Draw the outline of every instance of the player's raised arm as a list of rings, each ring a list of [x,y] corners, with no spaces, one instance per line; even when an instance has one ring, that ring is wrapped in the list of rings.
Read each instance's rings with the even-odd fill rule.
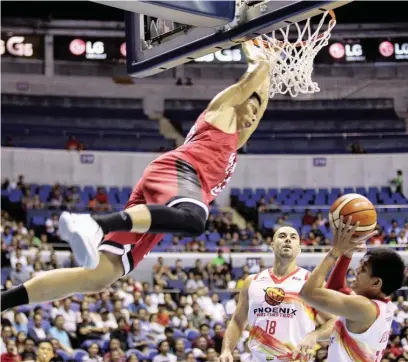
[[[248,317],[249,299],[248,292],[249,286],[254,276],[252,275],[246,279],[242,288],[240,292],[238,303],[236,309],[228,326],[224,334],[221,354],[219,358],[219,362],[232,362],[233,360],[232,353],[238,342],[243,332],[247,325],[248,321]]]
[[[358,322],[369,327],[375,320],[377,316],[377,309],[374,303],[369,299],[363,296],[357,295],[345,295],[336,291],[327,289],[323,285],[325,279],[330,270],[335,264],[338,258],[346,251],[370,238],[372,234],[364,237],[365,240],[353,241],[352,237],[359,223],[351,227],[351,217],[345,226],[341,217],[339,228],[334,235],[333,247],[323,260],[314,270],[300,292],[300,296],[310,305],[315,308],[335,315],[344,317],[351,321]]]
[[[255,46],[252,40],[242,43],[242,48],[246,56],[248,63],[248,68],[244,75],[239,79],[237,83],[231,86],[220,93],[211,101],[207,109],[210,111],[218,110],[238,106],[249,99],[252,94],[267,80],[269,79],[269,69],[270,69],[268,60],[262,49]]]

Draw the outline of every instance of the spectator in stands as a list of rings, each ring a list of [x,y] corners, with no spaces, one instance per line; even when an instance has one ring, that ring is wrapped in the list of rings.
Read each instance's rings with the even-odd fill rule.
[[[165,340],[160,342],[158,346],[159,354],[157,355],[153,358],[153,362],[176,362],[178,358],[174,355],[169,353],[170,348],[169,343]]]
[[[18,263],[17,261],[15,269],[10,273],[10,278],[14,286],[15,285],[19,285],[25,282],[30,279],[30,274],[28,271],[24,270],[22,265],[19,261]]]
[[[14,254],[13,252],[10,258],[10,261],[12,268],[16,268],[17,263],[20,263],[22,267],[28,266],[27,265],[27,258],[22,254],[22,250],[20,248],[16,248]]]
[[[36,313],[38,314],[34,314],[33,321],[34,322],[33,326],[28,329],[28,336],[30,337],[37,343],[41,340],[42,340],[46,338],[46,332],[43,327],[43,319],[41,315],[41,314]]]
[[[1,243],[1,264],[2,268],[10,267],[11,266],[10,257],[10,253],[6,244],[4,240],[2,240]]]
[[[102,335],[108,331],[107,329],[103,328],[98,328],[95,323],[91,320],[89,310],[82,310],[81,314],[81,318],[82,322],[78,323],[77,329],[78,343],[80,346],[86,339],[101,339]]]
[[[220,248],[217,253],[217,256],[212,259],[211,263],[214,265],[222,265],[226,263],[225,259],[223,255],[223,252]]]
[[[180,244],[180,240],[179,237],[175,236],[174,236],[172,241],[172,245],[168,248],[167,249],[166,251],[171,252],[180,252],[180,253],[184,251],[185,249],[184,245]]]
[[[77,151],[79,149],[80,145],[80,144],[75,136],[70,136],[68,142],[67,140],[66,147],[65,145],[66,150],[72,151],[73,150]]]
[[[109,202],[108,196],[107,195],[105,191],[102,187],[98,187],[97,190],[97,192],[95,198],[97,202],[97,210],[100,211],[110,211],[112,208]]]
[[[132,324],[131,329],[128,335],[128,341],[127,339],[128,346],[129,348],[134,349],[139,349],[141,350],[149,344],[150,339],[147,334],[141,328],[141,324],[139,320],[135,319]]]
[[[189,316],[190,327],[195,329],[199,329],[199,328],[204,322],[206,318],[199,305],[196,301],[192,306],[193,311]]]
[[[398,323],[403,324],[406,319],[408,319],[408,301],[404,301],[402,305],[402,309],[397,312],[397,314],[396,319]]]
[[[200,338],[205,338],[207,344],[207,348],[208,347],[214,348],[215,344],[210,335],[210,330],[211,330],[210,326],[206,323],[202,323],[199,328],[200,336],[196,339],[193,341],[192,345],[194,348],[198,347],[200,340]]]
[[[23,333],[25,336],[28,332],[28,327],[27,322],[28,322],[27,318],[23,313],[19,312],[18,311],[15,315],[13,326],[13,327],[17,333],[23,332]]]
[[[394,359],[396,359],[405,353],[401,345],[401,339],[399,335],[392,335],[394,336],[390,336],[390,341],[389,339],[390,345],[390,347],[389,352],[391,356],[390,357]],[[408,358],[408,353],[406,353],[406,356],[403,356],[406,361]]]
[[[203,281],[202,279],[202,275],[198,273],[194,274],[190,270],[188,281],[187,279],[186,285],[186,289],[187,293],[192,293],[196,292],[199,288],[201,288],[205,286]]]
[[[72,308],[72,302],[71,298],[67,298],[62,301],[62,305],[59,309],[57,313],[62,316],[63,316],[64,320],[64,330],[68,332],[71,336],[75,338],[77,329],[77,325],[80,321],[80,317],[77,312],[75,312]]]
[[[103,358],[100,356],[100,352],[99,345],[96,343],[92,343],[88,348],[88,355],[85,356],[82,360],[82,362],[103,362]]]
[[[123,306],[123,301],[118,299],[116,301],[115,299],[113,306],[113,310],[112,312],[116,320],[119,322],[119,318],[123,317],[125,318],[125,322],[129,321],[130,317],[129,311]]]
[[[398,224],[398,221],[396,220],[392,220],[391,225],[387,230],[387,234],[391,234],[393,231],[395,234],[399,234],[401,230],[401,229]]]
[[[316,217],[312,215],[311,210],[306,208],[305,213],[302,219],[302,225],[309,225],[311,226],[316,221]]]
[[[104,361],[107,362],[125,362],[126,360],[125,352],[122,350],[120,341],[117,339],[113,337],[112,336],[109,345],[108,351],[104,356]]]
[[[46,219],[45,224],[46,229],[47,237],[49,240],[54,241],[54,240],[59,241],[58,237],[57,239],[58,233],[59,221],[58,214],[54,213],[53,213],[51,217]]]
[[[17,333],[15,340],[17,348],[18,354],[21,354],[24,350],[24,344],[26,337],[26,333],[25,333],[21,331]]]
[[[323,213],[319,211],[317,214],[316,220],[315,222],[317,226],[317,227],[322,226],[326,226],[328,223],[327,217],[326,219],[323,214]]]
[[[162,325],[166,327],[167,326],[169,326],[170,320],[170,316],[169,312],[166,307],[166,304],[162,303],[164,304],[159,304],[158,309],[157,318],[157,322]]]
[[[141,292],[136,290],[133,294],[133,302],[129,304],[127,308],[128,308],[130,315],[131,318],[137,317],[138,314],[140,309],[146,309],[146,306],[143,300]]]
[[[21,362],[22,360],[18,353],[17,347],[15,341],[11,339],[8,339],[6,343],[6,353],[1,354],[1,362]]]
[[[110,333],[118,327],[117,322],[113,316],[114,315],[111,315],[107,309],[101,309],[100,312],[100,319],[95,321],[96,326],[106,332],[102,337],[103,340],[108,340],[110,337]]]
[[[21,354],[20,354],[23,361],[35,361],[37,357],[35,351],[35,342],[32,338],[28,337],[26,337],[24,343],[24,348]]]
[[[171,294],[167,293],[164,295],[164,299],[165,305],[167,310],[171,311],[172,313],[176,311],[177,307],[177,305],[172,298]]]
[[[178,362],[179,361],[186,361],[187,355],[187,354],[185,351],[185,346],[184,341],[182,338],[178,338],[175,342],[174,354],[176,357]]]
[[[63,205],[63,201],[64,201],[61,189],[59,185],[58,184],[54,186],[50,194],[48,200],[50,210],[51,209],[60,209]]]
[[[128,334],[129,336],[128,328],[125,317],[121,317],[117,319],[118,327],[116,330],[112,331],[111,336],[111,338],[114,338],[120,341],[120,346],[122,350],[127,350],[128,346]]]
[[[403,174],[402,170],[397,170],[396,177],[394,178],[390,181],[391,189],[393,193],[396,192],[401,194],[402,196],[403,194]]]
[[[199,337],[196,342],[196,346],[197,347],[193,348],[193,353],[195,357],[198,361],[203,361],[201,362],[207,361],[207,356],[208,340],[204,337]]]
[[[188,321],[183,308],[182,307],[178,307],[174,316],[172,317],[171,322],[172,326],[175,328],[182,329],[186,329],[188,326]]]
[[[24,194],[25,192],[28,188],[27,184],[26,183],[23,175],[19,175],[18,178],[17,182],[17,186]]]
[[[188,279],[187,274],[182,265],[182,261],[181,259],[177,259],[176,262],[175,267],[172,271],[172,273],[175,277],[176,275],[177,280],[185,282]]]
[[[64,322],[65,324],[64,317],[61,315],[57,315],[54,320],[54,326],[50,328],[49,332],[48,332],[50,337],[56,339],[59,343],[62,349],[67,353],[71,355],[73,351],[72,348],[71,342],[69,336],[67,332],[64,328]]]
[[[5,243],[8,247],[11,244],[13,235],[12,236],[12,231],[10,227],[11,226],[6,225],[5,224],[4,229],[1,235],[1,238]],[[3,222],[2,224],[4,225]]]
[[[157,314],[151,314],[149,318],[150,330],[151,336],[153,336],[155,342],[157,343],[158,341],[163,340],[166,338],[164,334],[165,328],[164,326],[158,323],[157,318]]]
[[[270,197],[266,205],[266,210],[269,212],[279,212],[280,208],[274,197]]]

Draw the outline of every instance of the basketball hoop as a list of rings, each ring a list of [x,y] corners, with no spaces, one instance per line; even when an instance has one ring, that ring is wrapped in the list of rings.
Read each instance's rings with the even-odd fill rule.
[[[270,62],[270,76],[271,80],[270,89],[270,99],[276,94],[290,94],[290,96],[295,97],[299,94],[310,94],[321,91],[318,84],[312,81],[312,74],[315,56],[325,46],[326,46],[331,35],[331,31],[336,24],[335,13],[331,10],[322,14],[322,18],[314,31],[311,22],[311,18],[307,19],[305,24],[293,23],[285,27],[268,34],[262,35],[263,41],[254,41],[256,45],[260,46],[267,56]],[[329,14],[330,20],[325,21]],[[294,40],[290,42],[290,37]]]

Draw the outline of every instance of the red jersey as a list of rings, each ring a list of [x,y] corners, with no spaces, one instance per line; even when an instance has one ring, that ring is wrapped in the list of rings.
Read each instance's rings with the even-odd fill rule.
[[[205,112],[203,112],[191,129],[187,136],[184,144],[176,149],[165,154],[156,159],[153,163],[168,159],[172,157],[181,159],[186,161],[192,165],[197,173],[206,197],[204,201],[208,204],[213,201],[218,194],[226,187],[235,169],[237,160],[238,136],[238,132],[231,134],[224,132],[205,121]]]

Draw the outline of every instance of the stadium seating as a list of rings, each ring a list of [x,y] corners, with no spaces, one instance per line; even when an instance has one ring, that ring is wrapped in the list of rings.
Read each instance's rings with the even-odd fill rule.
[[[348,153],[347,147],[353,143],[358,143],[368,152],[404,152],[408,150],[408,137],[405,133],[405,125],[403,120],[398,118],[393,108],[392,100],[361,100],[304,102],[280,101],[271,103],[269,109],[265,113],[257,129],[249,141],[247,151],[249,153],[294,154]],[[186,134],[207,104],[196,100],[192,106],[188,101],[176,101],[179,103],[168,102],[169,109],[165,113],[166,117],[180,124],[184,134]]]
[[[306,102],[297,103],[280,101],[266,111],[258,128],[248,143],[247,152],[258,154],[298,154],[347,153],[349,144],[358,143],[368,152],[406,152],[408,148],[408,136],[405,132],[405,123],[396,114],[391,100],[377,99],[379,100],[357,100]],[[6,144],[7,137],[11,137],[13,146],[35,148],[63,148],[69,136],[74,136],[90,150],[121,151],[162,151],[174,148],[174,142],[165,139],[160,133],[157,122],[148,120],[143,111],[141,100],[136,100],[137,106],[126,103],[122,108],[113,102],[101,103],[96,100],[88,101],[85,105],[78,100],[70,100],[64,103],[64,98],[48,97],[42,102],[35,97],[29,97],[22,105],[16,106],[10,101],[2,105],[2,145]],[[165,116],[181,125],[182,133],[186,134],[208,102],[196,100],[191,107],[180,100],[178,105],[169,105],[165,112]]]

